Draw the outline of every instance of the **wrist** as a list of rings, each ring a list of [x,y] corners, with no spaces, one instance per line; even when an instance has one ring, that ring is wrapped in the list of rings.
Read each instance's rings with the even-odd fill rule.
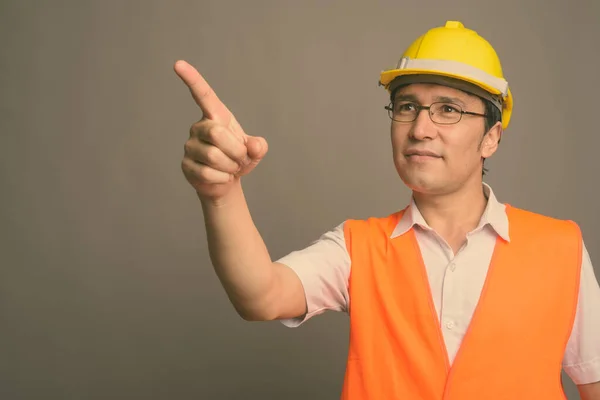
[[[208,197],[202,196],[197,192],[198,198],[199,198],[204,209],[216,209],[227,208],[234,205],[239,204],[240,200],[243,200],[243,193],[240,179],[236,179],[236,180],[226,194],[216,197]]]

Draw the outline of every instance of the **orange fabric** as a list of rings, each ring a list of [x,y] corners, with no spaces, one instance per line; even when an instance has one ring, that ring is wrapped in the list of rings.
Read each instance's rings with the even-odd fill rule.
[[[569,221],[561,221],[507,206],[510,231],[510,243],[498,238],[482,294],[454,363],[450,368],[440,325],[430,291],[425,268],[413,229],[392,240],[390,236],[404,210],[387,217],[347,221],[345,228],[346,243],[352,262],[350,281],[350,343],[342,396],[343,400],[387,400],[396,399],[434,400],[565,399],[561,379],[562,359],[573,324],[577,305],[581,259],[581,234],[577,225]]]

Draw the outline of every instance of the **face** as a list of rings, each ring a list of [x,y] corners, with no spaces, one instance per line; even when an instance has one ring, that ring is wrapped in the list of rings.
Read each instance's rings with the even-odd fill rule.
[[[501,123],[497,123],[485,136],[485,119],[481,116],[463,114],[460,121],[456,124],[446,125],[437,124],[431,120],[428,110],[421,110],[414,122],[400,122],[392,121],[391,136],[395,166],[402,180],[411,190],[425,194],[446,194],[458,191],[470,183],[480,184],[482,177],[482,158],[488,158],[496,151],[501,133]],[[396,107],[400,106],[407,110],[411,110],[410,102],[420,105],[428,106],[434,102],[440,102],[458,104],[462,110],[482,114],[486,113],[483,101],[478,97],[453,88],[432,84],[412,84],[396,90],[394,103]],[[444,112],[454,112],[452,108],[445,108]]]

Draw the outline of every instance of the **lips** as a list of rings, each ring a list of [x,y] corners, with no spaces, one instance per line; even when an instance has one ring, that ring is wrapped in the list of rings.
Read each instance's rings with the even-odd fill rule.
[[[427,150],[409,150],[405,152],[405,156],[409,157],[412,156],[420,156],[437,158],[441,158],[442,157],[438,154],[434,152]]]

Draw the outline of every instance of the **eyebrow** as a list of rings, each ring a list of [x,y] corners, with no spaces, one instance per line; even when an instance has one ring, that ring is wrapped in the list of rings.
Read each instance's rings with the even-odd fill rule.
[[[465,102],[460,99],[455,97],[443,96],[437,96],[433,98],[435,102],[439,102],[452,103],[458,104],[466,108]],[[395,97],[394,101],[409,101],[418,103],[419,102],[417,98],[414,94],[400,94]]]
[[[407,101],[418,102],[418,101],[415,95],[409,94],[400,94],[395,96],[394,101]]]
[[[455,97],[441,96],[437,96],[433,99],[436,101],[440,102],[453,103],[458,104],[464,107],[466,106],[465,102],[464,102],[460,99]]]

